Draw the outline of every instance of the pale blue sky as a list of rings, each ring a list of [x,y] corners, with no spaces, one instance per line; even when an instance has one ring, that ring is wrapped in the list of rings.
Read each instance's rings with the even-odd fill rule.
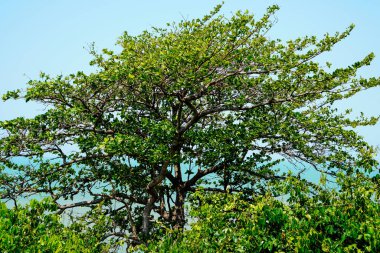
[[[168,22],[177,21],[186,18],[201,17],[221,1],[211,1],[199,0],[185,1],[163,0],[159,1],[147,0],[134,1],[124,0],[67,0],[63,1],[53,0],[0,0],[0,95],[9,90],[24,88],[27,80],[38,78],[39,72],[43,71],[50,74],[67,74],[81,70],[90,71],[88,64],[90,58],[84,47],[95,41],[97,48],[114,48],[115,41],[125,31],[136,34],[153,26],[161,26]],[[261,17],[268,5],[275,3],[282,7],[277,14],[278,22],[269,35],[272,38],[289,39],[304,35],[322,35],[326,32],[342,31],[353,22],[356,26],[352,35],[336,47],[333,52],[321,57],[321,61],[331,61],[335,67],[347,66],[373,51],[377,56],[372,65],[360,73],[365,76],[380,76],[380,1],[376,0],[354,1],[356,0],[316,1],[295,0],[281,1],[226,0],[222,12],[228,15],[239,9],[247,9]],[[380,87],[361,93],[338,107],[352,107],[356,113],[362,111],[368,115],[380,115]],[[32,116],[42,111],[42,107],[30,103],[26,104],[19,102],[0,102],[0,120],[9,119],[18,116]],[[380,146],[380,123],[377,126],[358,130],[369,143]]]

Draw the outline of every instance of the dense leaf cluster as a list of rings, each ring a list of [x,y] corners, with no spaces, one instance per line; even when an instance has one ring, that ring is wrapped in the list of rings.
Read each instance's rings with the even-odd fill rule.
[[[182,234],[169,229],[164,237],[152,242],[144,251],[151,252],[378,252],[380,248],[380,202],[378,185],[362,175],[356,175],[349,179],[341,177],[339,183],[340,190],[329,190],[324,187],[319,188],[317,195],[311,195],[305,188],[304,182],[292,179],[278,187],[288,196],[288,202],[284,202],[269,195],[254,197],[250,202],[238,194],[219,193],[209,194],[199,191],[192,195],[191,218],[192,222],[189,229]]]
[[[41,201],[32,200],[27,206],[9,209],[4,203],[0,203],[0,251],[5,253],[28,252],[86,252],[90,253],[95,252],[109,252],[110,246],[101,242],[99,235],[87,228],[83,229],[85,224],[73,223],[69,226],[64,226],[61,217],[53,212],[57,210],[57,206],[50,200],[46,199]]]

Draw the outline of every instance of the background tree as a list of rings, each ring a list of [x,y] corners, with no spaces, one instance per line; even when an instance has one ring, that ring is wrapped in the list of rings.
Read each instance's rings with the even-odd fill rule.
[[[118,54],[106,49],[100,54],[91,49],[94,58],[91,64],[97,66],[97,72],[90,74],[80,72],[67,76],[52,77],[42,73],[40,80],[30,80],[27,90],[7,92],[5,100],[13,98],[39,102],[47,106],[45,112],[33,118],[18,118],[0,123],[4,133],[0,143],[0,161],[5,169],[1,175],[1,198],[14,200],[32,194],[48,194],[57,202],[60,212],[77,207],[88,210],[102,202],[104,212],[114,223],[108,227],[107,236],[117,236],[138,244],[158,229],[151,222],[182,228],[186,221],[184,204],[189,193],[201,185],[205,191],[238,191],[248,198],[266,193],[269,182],[284,180],[286,175],[277,166],[284,158],[308,165],[294,170],[294,176],[301,177],[307,166],[332,176],[342,170],[349,174],[357,167],[369,172],[375,168],[374,149],[351,129],[357,126],[375,124],[378,119],[361,117],[354,120],[348,118],[349,112],[341,114],[331,106],[336,101],[350,97],[362,90],[379,85],[379,78],[357,78],[356,71],[371,62],[373,54],[345,68],[330,69],[331,63],[322,65],[314,60],[317,56],[332,49],[334,45],[349,35],[353,25],[342,33],[327,35],[320,39],[313,36],[288,41],[274,40],[267,35],[274,23],[273,16],[278,6],[269,7],[267,13],[259,20],[247,12],[238,12],[229,18],[216,15],[222,6],[217,6],[212,12],[201,19],[185,20],[177,24],[170,24],[165,28],[153,28],[135,37],[125,33],[118,42],[122,49]],[[28,158],[26,163],[17,162],[18,157]]]

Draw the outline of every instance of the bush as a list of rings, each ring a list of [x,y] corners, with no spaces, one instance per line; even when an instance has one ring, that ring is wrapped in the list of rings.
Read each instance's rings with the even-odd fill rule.
[[[99,238],[86,232],[83,225],[78,223],[68,226],[64,226],[59,215],[54,213],[58,207],[48,199],[40,201],[33,200],[25,207],[9,209],[4,203],[0,203],[0,252],[6,253],[23,252],[108,252],[109,245],[102,243],[98,243]]]
[[[380,208],[378,200],[378,191],[375,184],[362,175],[357,174],[348,178],[338,177],[338,187],[333,189],[321,186],[314,187],[314,190],[306,191],[305,182],[293,179],[276,186],[272,189],[287,194],[287,201],[281,201],[271,195],[248,198],[241,194],[222,193],[206,194],[200,190],[192,195],[191,215],[192,219],[191,228],[183,233],[177,231],[169,230],[163,239],[152,243],[143,250],[151,252],[380,252]]]

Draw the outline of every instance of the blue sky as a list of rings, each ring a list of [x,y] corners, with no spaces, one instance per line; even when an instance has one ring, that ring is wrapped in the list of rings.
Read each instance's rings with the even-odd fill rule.
[[[82,70],[88,72],[92,70],[88,65],[90,58],[85,48],[94,41],[97,49],[113,48],[118,37],[125,31],[135,35],[152,26],[161,26],[168,22],[201,17],[221,1],[209,1],[199,0],[185,1],[163,0],[159,1],[147,0],[136,1],[122,0],[75,0],[56,1],[50,0],[0,0],[0,93],[19,88],[25,88],[28,80],[38,78],[40,70],[49,74],[66,74]],[[228,15],[239,9],[247,9],[261,17],[268,5],[276,3],[282,8],[277,14],[278,22],[269,35],[272,38],[290,39],[305,35],[322,35],[327,32],[332,33],[343,30],[353,22],[356,26],[351,36],[334,48],[333,52],[322,56],[319,60],[332,62],[334,67],[342,67],[359,60],[372,51],[377,56],[372,65],[361,72],[363,76],[380,76],[380,20],[378,16],[380,9],[380,1],[374,0],[358,1],[350,0],[324,1],[306,1],[296,0],[284,1],[226,0],[221,13]],[[368,115],[380,115],[380,87],[363,92],[346,102],[338,104],[339,108],[353,107],[355,114],[362,111]],[[43,107],[32,103],[14,102],[0,103],[0,120],[9,119],[19,116],[29,117],[42,112]],[[380,123],[375,126],[358,129],[368,142],[380,147]]]

